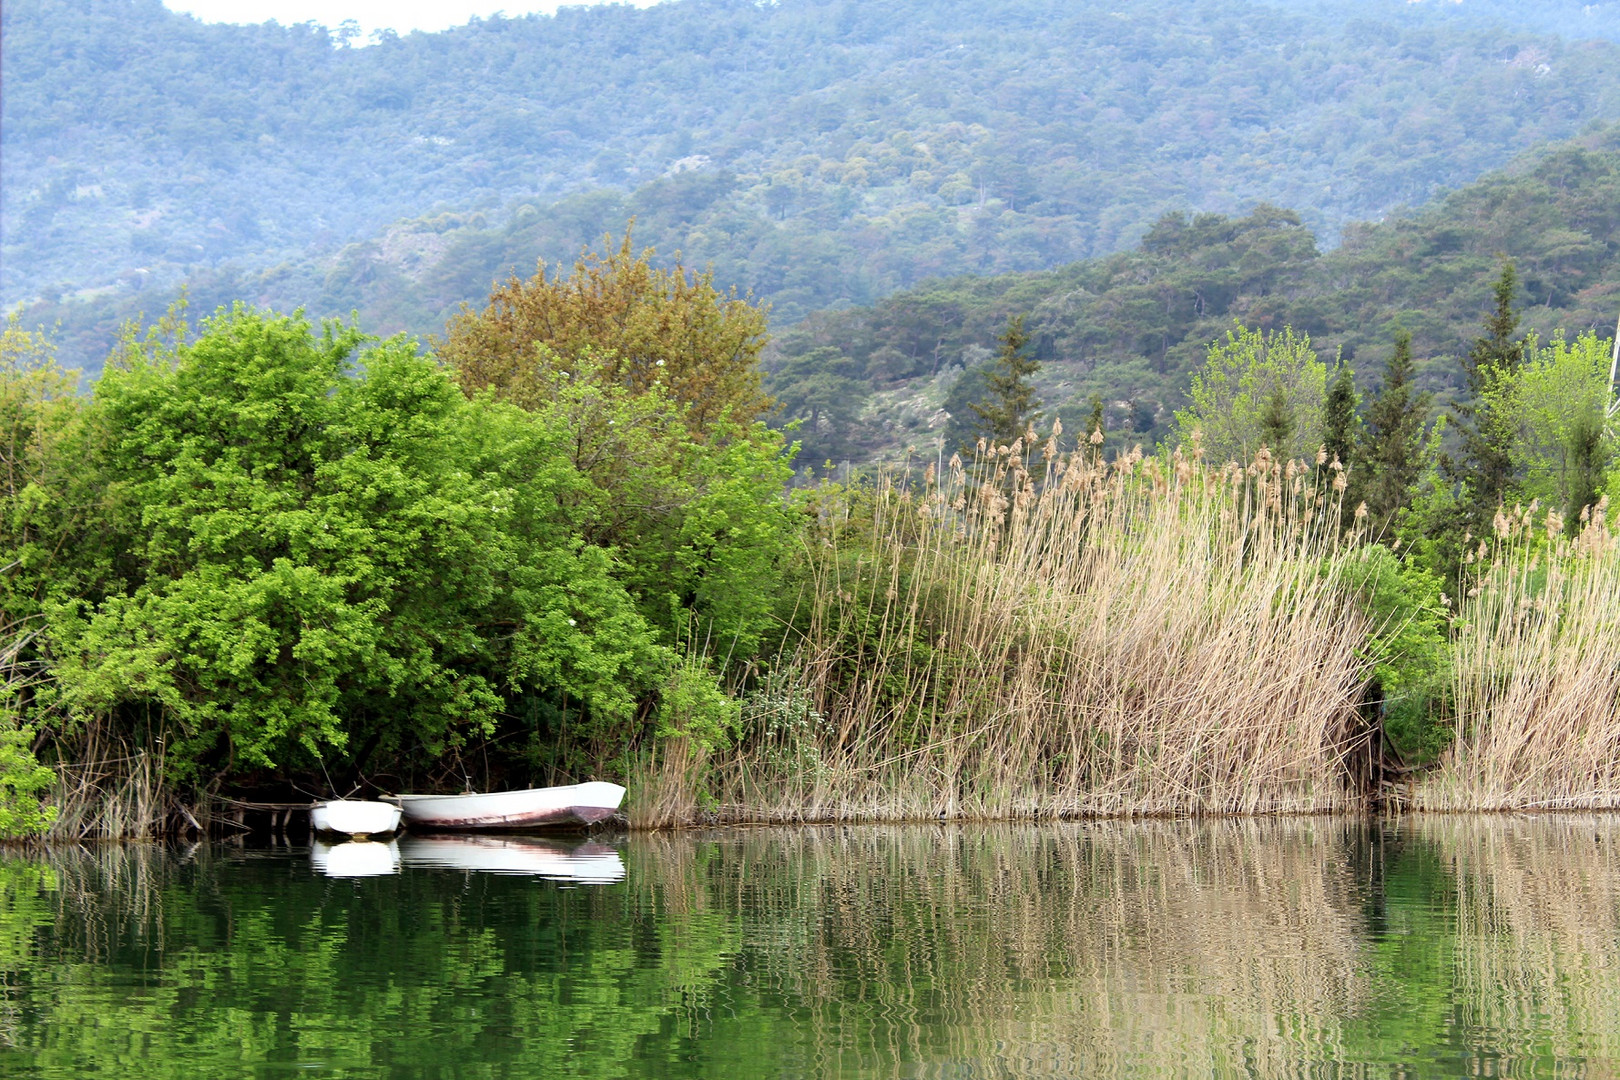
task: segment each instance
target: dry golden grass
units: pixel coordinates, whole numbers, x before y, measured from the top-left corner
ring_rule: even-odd
[[[1498,520],[1504,536],[1499,556],[1483,572],[1462,611],[1455,655],[1456,739],[1439,765],[1410,788],[1409,802],[1412,808],[1437,811],[1620,807],[1620,622],[1620,548],[1599,512],[1576,541],[1557,537],[1532,545],[1524,534],[1533,525],[1526,513]]]
[[[1368,745],[1354,708],[1367,673],[1359,653],[1367,622],[1335,580],[1343,557],[1329,474],[1262,456],[1246,468],[1210,469],[1195,459],[1143,460],[1139,451],[1110,464],[1085,454],[1034,453],[1033,441],[990,451],[971,473],[955,463],[937,483],[931,469],[920,486],[881,480],[871,492],[831,494],[804,550],[807,622],[792,663],[805,702],[758,725],[739,753],[710,763],[722,820],[792,821],[1319,812],[1358,807],[1363,795],[1349,779],[1350,758]]]
[[[47,796],[47,803],[57,808],[57,817],[44,838],[52,843],[92,838],[137,839],[172,834],[181,823],[200,826],[194,811],[182,808],[165,781],[160,742],[155,752],[130,746],[126,741],[105,741],[97,724],[91,724],[78,733],[67,761],[56,767],[57,777]]]

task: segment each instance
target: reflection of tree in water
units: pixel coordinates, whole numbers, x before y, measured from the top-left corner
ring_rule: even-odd
[[[19,960],[4,951],[6,1000],[27,1017],[0,1052],[0,1075],[18,1055],[44,1076],[76,1076],[115,1065],[121,1076],[224,1076],[264,1062],[320,1062],[341,1076],[461,1076],[475,1062],[497,1075],[624,1076],[640,1040],[658,1032],[680,997],[669,988],[715,970],[727,953],[704,940],[662,939],[664,928],[649,926],[643,941],[611,890],[558,888],[527,878],[433,872],[357,882],[316,877],[301,857],[201,848],[187,856],[152,846],[60,850],[0,864],[0,941],[27,940]]]
[[[64,1078],[106,1069],[130,1076],[235,1075],[270,1062],[315,1064],[343,1076],[856,1076],[1297,1075],[1344,1067],[1446,1074],[1572,1071],[1601,1075],[1620,1041],[1620,830],[1607,818],[1453,818],[1395,824],[1324,818],[986,827],[832,827],[638,835],[625,842],[626,881],[602,888],[565,888],[533,878],[428,871],[355,881],[318,878],[299,854],[120,846],[0,859],[0,1072]]]

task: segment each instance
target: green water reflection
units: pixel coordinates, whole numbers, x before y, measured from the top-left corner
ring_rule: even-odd
[[[562,848],[503,850],[500,875],[472,869],[479,859],[454,847],[390,853],[381,877],[328,878],[302,849],[104,847],[0,858],[0,1075],[26,1077],[621,1077],[899,1076],[950,1077],[1148,1075],[1611,1076],[1620,1053],[1620,818],[1444,818],[1383,825],[1339,820],[1002,827],[837,828],[637,837],[580,852],[574,881]]]

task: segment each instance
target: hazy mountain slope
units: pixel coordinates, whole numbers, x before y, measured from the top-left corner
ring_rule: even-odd
[[[554,18],[493,19],[455,31],[344,49],[318,29],[208,26],[164,11],[156,0],[10,1],[4,7],[5,84],[0,187],[4,302],[43,297],[30,320],[63,320],[71,358],[94,366],[118,317],[157,309],[182,278],[204,306],[234,297],[325,313],[359,308],[370,326],[425,331],[507,269],[565,257],[638,214],[640,239],[714,265],[720,278],[773,300],[779,324],[824,306],[867,302],[935,275],[1048,267],[1129,245],[1167,208],[1236,211],[1261,199],[1296,207],[1319,236],[1468,180],[1525,148],[1620,111],[1620,49],[1474,25],[1300,15],[1237,0],[1000,3],[681,0],[649,9],[566,9]]]
[[[1555,331],[1612,333],[1620,310],[1620,127],[1529,156],[1410,215],[1346,230],[1342,246],[1323,255],[1296,214],[1265,207],[1241,218],[1169,216],[1157,223],[1139,248],[1047,272],[949,279],[897,294],[872,307],[815,315],[778,335],[768,360],[771,390],[789,403],[788,415],[819,416],[806,430],[807,460],[891,455],[907,445],[934,446],[944,430],[946,399],[962,374],[986,358],[1011,314],[1026,313],[1044,367],[1039,380],[1049,410],[1066,415],[1072,431],[1096,394],[1106,402],[1107,424],[1117,439],[1150,440],[1165,436],[1206,345],[1235,324],[1303,329],[1330,360],[1342,345],[1366,385],[1377,381],[1397,325],[1413,332],[1422,381],[1444,399],[1461,380],[1456,358],[1478,332],[1503,255],[1518,265],[1524,328],[1548,337]]]
[[[1603,39],[1620,42],[1620,0],[1466,0],[1266,0],[1282,9],[1307,14],[1378,19],[1413,24],[1499,26],[1557,35],[1570,39]]]

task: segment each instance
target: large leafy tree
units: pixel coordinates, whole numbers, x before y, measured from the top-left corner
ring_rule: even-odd
[[[1563,513],[1569,531],[1578,529],[1582,512],[1597,502],[1607,490],[1616,441],[1607,427],[1608,379],[1612,342],[1587,332],[1571,343],[1560,333],[1546,347],[1527,346],[1525,360],[1512,381],[1501,384],[1490,408],[1517,418],[1509,459],[1520,480],[1521,493]]]
[[[1327,370],[1311,348],[1310,339],[1288,327],[1280,331],[1251,330],[1240,325],[1208,347],[1206,364],[1192,379],[1189,408],[1176,413],[1181,437],[1189,442],[1195,429],[1200,433],[1205,454],[1213,461],[1247,461],[1264,445],[1279,457],[1314,456],[1322,441],[1322,414]]]
[[[583,417],[574,398],[536,413],[460,394],[444,370],[401,339],[366,348],[358,331],[331,327],[317,337],[301,319],[237,312],[214,318],[195,342],[174,349],[138,347],[98,384],[90,415],[98,436],[84,465],[105,494],[100,523],[112,553],[98,589],[57,595],[49,610],[62,704],[77,718],[127,723],[140,716],[166,730],[169,761],[178,777],[201,782],[232,773],[339,763],[358,769],[376,752],[424,762],[474,735],[492,733],[517,699],[557,701],[573,714],[575,736],[623,746],[674,681],[690,682],[668,638],[643,613],[664,603],[646,592],[655,579],[691,608],[703,603],[736,625],[762,606],[746,589],[765,576],[749,559],[770,556],[772,513],[759,485],[779,481],[780,442],[740,436],[661,466],[686,477],[688,513],[646,539],[659,555],[627,559],[591,537],[614,507],[592,475],[592,446],[611,456],[613,431],[645,418],[622,412]]]
[[[571,372],[584,351],[593,352],[592,377],[639,393],[658,386],[684,409],[684,421],[694,434],[703,436],[724,419],[745,424],[763,415],[771,403],[762,390],[758,359],[766,341],[766,311],[743,298],[716,290],[710,273],[691,273],[678,264],[666,269],[652,265],[653,250],[635,253],[628,229],[619,248],[606,256],[584,253],[568,275],[549,274],[544,262],[527,281],[514,276],[496,286],[482,312],[463,306],[436,344],[438,354],[454,368],[456,382],[470,395],[486,389],[525,408],[535,408],[552,394],[554,371]]]

